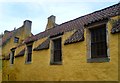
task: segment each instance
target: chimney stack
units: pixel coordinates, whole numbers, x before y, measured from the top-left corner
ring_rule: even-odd
[[[24,27],[31,28],[32,21],[28,20],[25,20],[24,23]]]
[[[4,33],[5,34],[9,33],[11,31],[5,30]]]
[[[46,26],[46,30],[52,28],[56,25],[55,20],[56,17],[54,15],[50,15],[52,16],[48,17],[48,21]]]
[[[32,21],[28,20],[25,20],[23,23],[24,30],[25,38],[29,36],[31,36],[31,31]]]

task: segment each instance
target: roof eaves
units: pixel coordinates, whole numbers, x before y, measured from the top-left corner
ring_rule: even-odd
[[[91,23],[105,19],[108,19],[110,17],[115,16],[119,14],[120,14],[118,11],[119,7],[120,7],[120,3],[113,5],[108,7],[94,12],[83,16],[77,18],[63,23],[57,26],[55,26],[55,27],[48,30],[45,30],[45,31],[38,34],[32,37],[28,38],[29,39],[24,42],[27,42],[34,41],[41,38],[55,35],[61,33],[70,31],[75,29],[82,28],[79,26],[83,26],[88,24]]]
[[[70,44],[82,41],[84,41],[84,35],[80,29],[78,30],[77,31],[72,34],[74,35],[71,35],[66,41],[65,39],[64,45]]]

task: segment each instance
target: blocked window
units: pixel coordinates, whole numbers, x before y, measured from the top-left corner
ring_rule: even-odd
[[[19,38],[18,37],[14,37],[14,43],[18,43],[19,42]]]
[[[53,42],[52,46],[51,59],[51,64],[61,64],[62,62],[62,51],[61,38],[58,38],[51,41]]]

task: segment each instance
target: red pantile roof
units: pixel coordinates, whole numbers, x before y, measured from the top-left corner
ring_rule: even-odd
[[[0,42],[0,46],[4,46],[7,42],[7,40],[8,42],[10,38],[14,36],[17,32],[17,30],[18,32],[20,28],[24,26],[22,26],[17,29],[10,31],[9,32],[4,34],[2,38],[2,42]],[[32,32],[31,35],[33,36]]]
[[[48,49],[49,48],[49,44],[50,40],[48,39],[47,39],[39,45],[37,45],[39,46],[33,49],[35,51],[43,50],[44,49]]]
[[[6,42],[7,44],[7,42],[13,35],[15,32],[13,31],[15,30],[11,31],[5,34],[7,35],[2,37],[2,42],[0,42],[0,46],[4,45]]]
[[[83,33],[84,29],[84,25],[87,25],[93,22],[99,21],[101,20],[108,19],[113,16],[120,15],[120,11],[119,13],[120,7],[120,3],[114,5],[101,10],[97,11],[94,12],[80,17],[73,20],[71,20],[67,22],[63,23],[48,30],[45,30],[45,31],[33,36],[26,39],[25,40],[24,42],[26,43],[34,41],[39,39],[45,37],[53,36],[58,34],[70,31],[74,29],[79,29],[80,31],[79,33]],[[80,38],[79,37],[78,40],[74,40],[76,41],[74,42],[79,41]],[[71,39],[75,39],[74,38],[72,38],[68,40],[72,41],[71,40]],[[80,34],[82,35],[80,37],[83,35],[84,34]]]
[[[85,40],[84,39],[84,33],[85,32],[81,31],[81,29],[78,29],[74,34],[67,39],[64,43],[65,45],[68,44],[77,42]]]
[[[4,34],[2,38],[2,43],[0,43],[0,46],[4,46],[7,42],[8,40],[9,42],[9,39],[15,35],[17,31],[19,31],[20,28],[24,26],[22,26],[17,29],[15,29],[11,31],[6,31],[8,32]]]

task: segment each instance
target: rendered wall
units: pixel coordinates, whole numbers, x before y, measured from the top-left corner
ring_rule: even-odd
[[[21,44],[22,44],[22,43],[25,38],[26,37],[31,36],[31,32],[30,29],[26,35],[24,27],[25,28],[24,26],[23,26],[17,29],[16,30],[15,34],[10,38],[4,46],[2,46],[2,56],[5,57],[3,56],[8,56],[8,55],[11,51],[11,49]],[[14,62],[15,65],[11,65],[10,62],[10,60],[2,60],[3,67],[2,68],[2,79],[5,80],[15,80],[16,78],[16,74],[18,73],[17,68],[13,67],[16,65],[18,68],[19,63],[22,63],[20,62],[17,63],[16,60],[18,59],[15,59]],[[23,46],[17,47],[17,49],[15,51],[15,56],[17,54],[22,50],[24,50],[22,49],[26,47],[22,45]],[[19,38],[19,42],[18,43],[14,43],[14,37],[18,37]],[[22,57],[17,57],[20,58]],[[20,71],[19,68],[18,70]]]
[[[85,31],[85,35],[84,33],[85,40],[81,42],[72,44],[64,45],[64,41],[74,32],[69,32],[64,34],[62,37],[62,65],[50,65],[50,51],[51,45],[50,43],[50,47],[48,50],[34,51],[33,52],[32,59],[32,63],[28,64],[25,64],[25,61],[26,55],[22,57],[16,58],[15,59],[15,64],[11,65],[10,65],[8,60],[4,60],[4,72],[6,73],[2,73],[5,75],[3,79],[4,80],[8,80],[8,78],[7,74],[9,74],[9,80],[24,80],[40,81],[50,80],[53,81],[61,81],[65,80],[65,81],[69,80],[73,81],[76,80],[80,81],[84,80],[91,81],[95,80],[99,81],[101,80],[108,81],[114,81],[118,80],[118,36],[120,33],[113,34],[109,33],[111,32],[111,24],[112,23],[108,22],[108,36],[109,42],[108,42],[110,58],[110,62],[96,63],[87,63],[86,40],[86,28]],[[33,48],[40,44],[41,42],[45,40],[46,39],[42,39],[34,42]],[[117,19],[117,16],[116,18],[113,19]],[[21,47],[20,49],[22,49]]]

